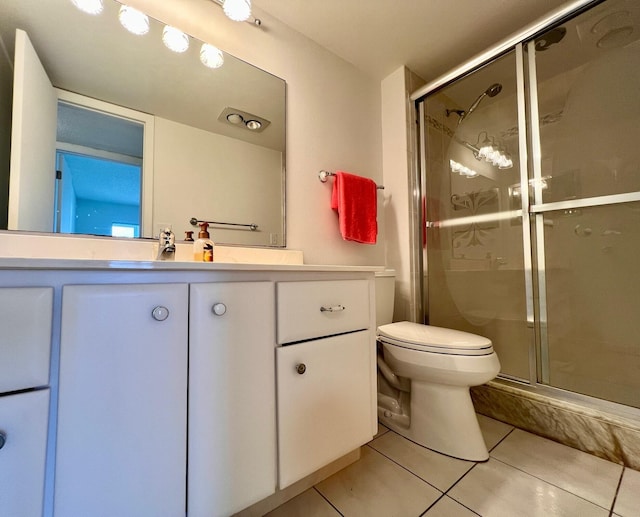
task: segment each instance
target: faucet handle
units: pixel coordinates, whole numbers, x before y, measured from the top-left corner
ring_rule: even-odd
[[[175,236],[172,231],[171,227],[166,227],[161,231],[159,236],[160,244],[163,247],[171,246],[175,245]]]

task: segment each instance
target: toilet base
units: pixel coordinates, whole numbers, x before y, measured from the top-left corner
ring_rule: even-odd
[[[388,409],[379,407],[378,414],[381,423],[410,440],[435,451],[456,458],[469,461],[485,461],[489,459],[488,451],[482,435],[471,399],[468,387],[428,383],[411,381],[411,397],[409,418],[404,414],[390,413]]]

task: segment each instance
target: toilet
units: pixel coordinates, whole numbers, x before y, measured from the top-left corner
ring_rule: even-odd
[[[378,353],[378,417],[382,424],[424,447],[460,459],[472,461],[486,461],[489,457],[470,396],[470,387],[483,384],[496,377],[500,369],[500,363],[489,339],[465,332],[405,321],[392,324],[395,274],[391,269],[376,273],[376,301]]]

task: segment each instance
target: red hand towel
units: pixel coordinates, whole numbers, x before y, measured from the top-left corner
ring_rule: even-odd
[[[377,239],[377,186],[373,180],[344,172],[338,171],[333,185],[331,207],[338,212],[340,231],[343,239],[370,244],[375,244]]]

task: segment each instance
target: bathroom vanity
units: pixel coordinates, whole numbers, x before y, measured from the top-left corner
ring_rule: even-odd
[[[37,365],[43,373],[33,375],[24,367],[24,383],[2,387],[6,394],[0,397],[0,428],[6,440],[0,452],[0,513],[19,507],[23,515],[78,516],[176,516],[188,511],[189,516],[231,515],[314,472],[366,443],[376,432],[374,268],[169,262],[29,259],[0,259],[0,299],[3,304],[3,327],[12,329],[0,342],[17,364]],[[34,342],[34,337],[21,335],[40,329],[38,347],[17,347],[13,342]],[[26,417],[33,428],[23,430],[19,425]],[[23,310],[7,310],[23,302]],[[33,505],[26,514],[24,501]],[[29,357],[19,359],[24,348]]]

